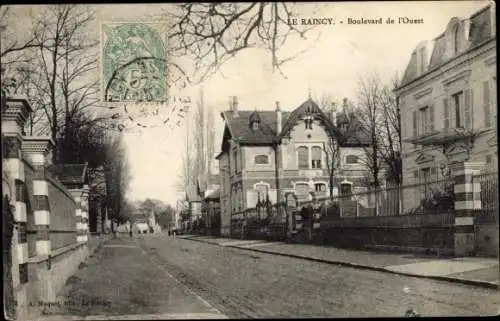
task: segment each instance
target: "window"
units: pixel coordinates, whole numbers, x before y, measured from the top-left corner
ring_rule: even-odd
[[[259,184],[255,186],[255,190],[258,198],[257,199],[256,201],[259,200],[262,202],[266,200],[268,193],[268,186],[263,184]]]
[[[420,108],[419,111],[419,116],[420,120],[419,124],[420,126],[419,130],[419,134],[424,134],[428,131],[429,127],[429,109],[426,105],[426,107]]]
[[[312,148],[312,168],[316,169],[320,169],[322,168],[321,165],[322,151],[321,147],[318,147],[316,146]]]
[[[457,25],[454,30],[453,33],[453,38],[454,54],[457,54],[459,50],[459,26]]]
[[[309,185],[305,183],[297,183],[295,187],[297,197],[299,198],[297,199],[303,200],[307,199],[309,194]]]
[[[254,163],[257,164],[267,164],[269,163],[268,156],[266,155],[256,155],[254,159]]]
[[[315,186],[315,192],[323,193],[326,192],[326,184],[322,183],[316,183]]]
[[[298,168],[301,169],[305,169],[309,168],[308,159],[308,148],[304,146],[300,146],[297,150],[298,164]]]
[[[341,196],[347,196],[352,194],[352,185],[347,183],[342,183],[341,186]]]
[[[238,155],[237,152],[236,148],[233,152],[233,161],[234,159],[233,165],[234,163],[233,170],[234,168],[233,172],[236,173],[238,168],[238,163],[237,158]]]
[[[305,127],[306,131],[307,129],[311,129],[312,131],[312,126],[313,120],[309,118],[305,119]]]
[[[421,73],[424,73],[425,71],[425,48],[421,48],[419,52],[420,56],[420,61]]]
[[[426,168],[422,168],[419,173],[420,189],[420,191],[426,195],[429,191],[429,187],[428,185],[430,178],[430,168],[428,167]]]
[[[492,161],[492,157],[491,155],[487,155],[485,158],[486,163],[487,165],[491,165]]]
[[[429,181],[430,173],[430,168],[428,167],[426,168],[422,168],[421,171],[421,182],[427,182]]]
[[[358,163],[358,157],[355,155],[348,155],[346,158],[346,163],[349,164],[354,164]]]
[[[483,101],[484,111],[485,127],[490,127],[491,125],[491,121],[490,94],[490,85],[489,81],[484,81],[483,84]]]
[[[238,208],[240,212],[244,209],[244,203],[243,190],[240,188],[238,191],[239,201]]]
[[[455,127],[458,128],[462,128],[463,126],[463,122],[461,118],[461,112],[462,106],[461,101],[462,103],[463,92],[460,92],[453,95],[452,96],[452,100],[454,109],[455,117]]]

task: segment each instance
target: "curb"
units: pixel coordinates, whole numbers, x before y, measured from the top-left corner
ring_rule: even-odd
[[[377,267],[340,261],[336,261],[304,256],[300,255],[276,252],[253,248],[247,248],[234,245],[227,245],[226,247],[263,253],[282,256],[289,257],[311,261],[333,265],[337,265],[347,267],[381,272],[390,273],[399,275],[419,278],[430,279],[448,282],[494,289],[499,289],[499,285],[495,283],[484,281],[479,281],[455,278],[444,276],[430,276],[394,271],[381,267]],[[189,240],[220,246],[219,244],[207,242],[204,240],[198,240],[191,237]]]

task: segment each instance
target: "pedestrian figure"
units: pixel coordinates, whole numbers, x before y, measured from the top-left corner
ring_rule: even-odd
[[[130,238],[131,237],[133,236],[132,227],[130,221],[127,221],[127,227],[129,234]]]

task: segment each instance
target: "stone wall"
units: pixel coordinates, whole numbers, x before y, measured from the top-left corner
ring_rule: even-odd
[[[89,230],[78,218],[86,215],[88,206],[86,186],[80,181],[78,188],[69,189],[56,178],[47,174],[47,166],[51,165],[49,156],[54,144],[50,138],[24,136],[23,125],[32,109],[24,99],[6,99],[7,108],[2,108],[2,156],[3,184],[9,188],[2,194],[8,196],[15,220],[14,235],[12,241],[12,263],[10,267],[12,274],[12,286],[17,304],[16,308],[17,318],[21,320],[29,319],[39,302],[54,302],[66,279],[77,270],[78,266],[88,255],[87,236],[83,235]]]
[[[453,213],[444,213],[442,214],[364,217],[354,217],[344,218],[326,223],[322,224],[322,232],[321,236],[324,244],[350,248],[386,249],[413,252],[419,252],[438,253],[436,252],[452,254],[454,249],[454,236],[453,231],[454,217]]]

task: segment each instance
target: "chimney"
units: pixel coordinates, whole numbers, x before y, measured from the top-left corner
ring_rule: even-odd
[[[331,118],[332,122],[336,127],[337,125],[337,112],[336,108],[337,110],[336,103],[334,102],[332,102],[331,111]]]
[[[280,102],[278,101],[275,102],[276,108],[276,118],[277,126],[276,131],[277,135],[280,135],[282,130],[282,113],[280,107]]]
[[[238,101],[236,96],[232,96],[232,106],[233,116],[237,117],[238,115]]]

